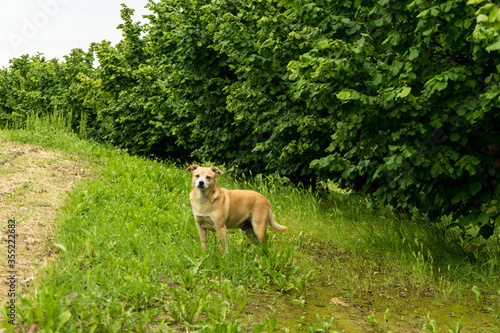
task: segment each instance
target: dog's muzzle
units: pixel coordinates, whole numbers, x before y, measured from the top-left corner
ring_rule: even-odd
[[[198,188],[203,188],[201,189],[205,188],[205,184],[204,181],[199,181],[197,185]]]

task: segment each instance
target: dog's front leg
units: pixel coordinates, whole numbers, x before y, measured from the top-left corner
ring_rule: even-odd
[[[204,228],[198,223],[197,222],[197,227],[199,235],[201,242],[202,251],[206,251],[207,248],[206,243],[207,242],[206,235],[207,232],[205,228]]]
[[[220,245],[220,249],[222,256],[228,254],[228,248],[226,238],[226,229],[225,225],[221,225],[223,226],[217,226],[217,231],[216,229],[217,236],[219,239],[221,243]]]

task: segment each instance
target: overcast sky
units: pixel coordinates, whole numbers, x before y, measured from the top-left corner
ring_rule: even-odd
[[[135,9],[134,21],[148,21],[141,16],[150,13],[144,6],[149,2],[146,0],[0,0],[0,67],[9,67],[9,60],[25,54],[34,55],[38,52],[43,53],[47,59],[55,58],[62,59],[64,55],[68,55],[73,48],[80,48],[87,51],[91,42],[99,42],[103,40],[111,41],[113,45],[121,39],[121,30],[115,29],[122,21],[120,15],[121,3],[125,3],[129,7]]]

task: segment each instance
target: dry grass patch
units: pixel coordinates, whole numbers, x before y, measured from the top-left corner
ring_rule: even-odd
[[[53,259],[53,249],[50,245],[54,240],[54,220],[66,197],[66,191],[71,190],[75,183],[92,175],[88,171],[89,163],[81,158],[65,153],[44,148],[0,139],[0,279],[5,283],[9,269],[7,263],[7,224],[9,219],[16,219],[16,251],[15,268],[18,280],[18,291],[37,278],[37,270],[45,261]],[[0,304],[4,304],[7,300],[6,288],[0,288]]]

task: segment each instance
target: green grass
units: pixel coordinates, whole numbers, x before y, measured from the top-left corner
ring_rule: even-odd
[[[498,245],[492,240],[486,249],[464,254],[465,240],[459,234],[440,225],[429,225],[422,221],[402,219],[388,209],[367,209],[364,199],[339,190],[329,184],[321,194],[295,186],[287,179],[262,175],[232,178],[229,173],[218,178],[221,186],[232,189],[245,188],[261,192],[271,201],[276,220],[291,230],[283,233],[269,232],[266,247],[254,247],[239,233],[228,234],[229,255],[222,259],[215,235],[209,233],[207,254],[202,252],[189,202],[190,176],[183,166],[131,156],[114,149],[80,139],[69,131],[63,120],[53,117],[31,119],[27,129],[3,130],[0,135],[7,139],[31,143],[62,150],[84,157],[93,163],[95,177],[78,185],[71,193],[59,216],[56,243],[51,247],[60,254],[57,262],[47,267],[40,280],[27,295],[20,295],[18,311],[25,327],[36,322],[38,326],[63,332],[114,332],[134,330],[138,332],[200,331],[205,332],[270,332],[275,329],[305,332],[407,331],[468,327],[475,330],[486,321],[493,332],[499,332],[499,266]],[[332,297],[340,298],[346,306],[331,304]]]

